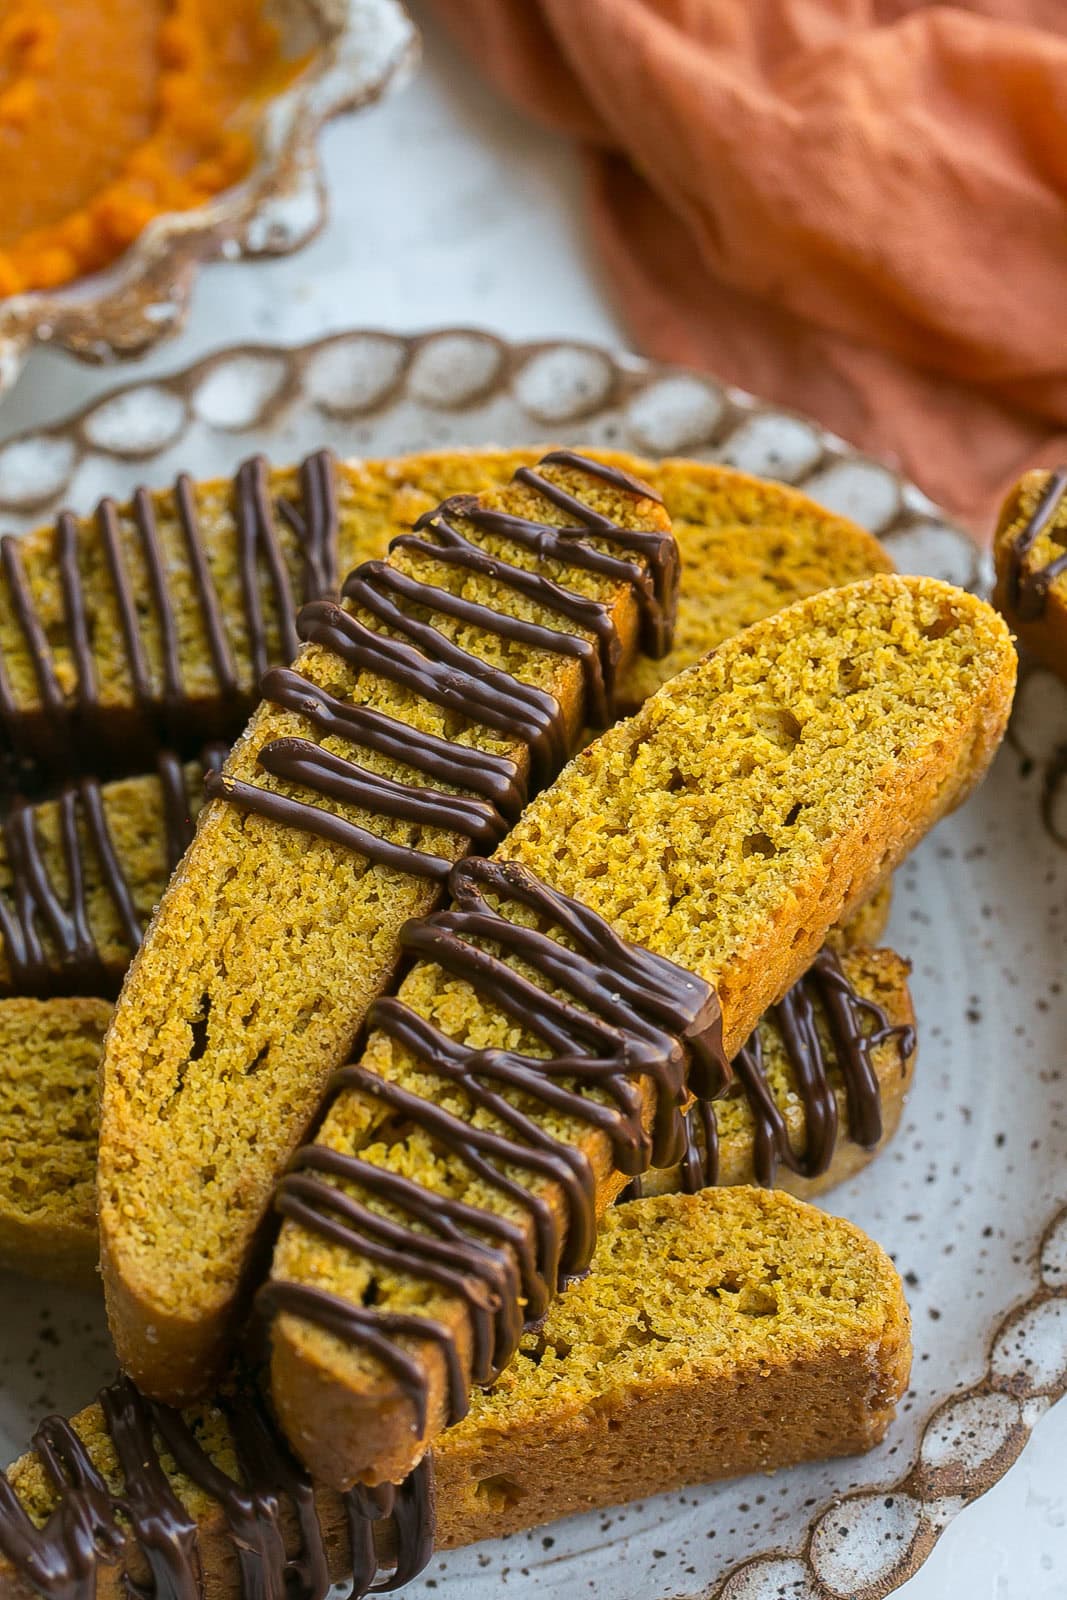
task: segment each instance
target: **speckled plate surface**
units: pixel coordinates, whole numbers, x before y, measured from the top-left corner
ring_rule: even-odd
[[[183,326],[199,264],[218,257],[228,260],[287,254],[313,239],[326,217],[326,198],[317,151],[318,132],[329,118],[371,103],[402,78],[418,56],[418,34],[400,0],[266,0],[288,58],[308,55],[307,64],[296,80],[264,103],[251,130],[255,143],[255,159],[246,179],[197,208],[156,217],[111,267],[57,288],[0,299],[0,394],[13,383],[34,343],[53,344],[91,363],[138,356]]]
[[[891,1251],[908,1285],[916,1332],[913,1386],[885,1443],[869,1456],[650,1499],[607,1514],[593,1514],[437,1560],[408,1594],[488,1600],[504,1591],[545,1600],[663,1600],[701,1595],[718,1600],[877,1600],[917,1570],[946,1524],[1010,1467],[1042,1412],[1067,1388],[1067,1118],[1063,1080],[1062,944],[1067,882],[1067,690],[1046,672],[1024,671],[1012,734],[979,796],[940,827],[900,872],[889,940],[912,960],[921,1045],[917,1081],[898,1139],[882,1160],[827,1198],[827,1206],[856,1220]],[[391,454],[424,447],[552,440],[612,444],[651,454],[685,453],[788,479],[884,536],[900,566],[981,587],[984,566],[970,542],[893,473],[808,424],[698,376],[571,343],[511,345],[485,334],[454,328],[412,338],[358,331],[295,350],[249,347],[222,352],[171,378],[118,390],[67,422],[0,447],[0,524],[24,529],[65,501],[84,510],[100,493],[165,482],[180,465],[204,476],[228,469],[255,449],[285,459],[327,441],[343,454]],[[0,1346],[0,1427],[10,1454],[23,1444],[42,1409],[82,1404],[111,1370],[101,1311],[93,1299],[10,1282]]]

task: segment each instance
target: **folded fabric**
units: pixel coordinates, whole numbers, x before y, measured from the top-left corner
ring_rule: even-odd
[[[613,291],[638,344],[659,358],[695,363],[777,402],[807,411],[844,437],[895,462],[941,504],[988,537],[999,498],[1021,470],[1067,452],[1067,316],[1061,291],[1067,268],[1067,10],[1060,0],[971,0],[947,6],[909,0],[581,0],[433,0],[437,10],[497,85],[529,113],[592,147],[592,224]]]

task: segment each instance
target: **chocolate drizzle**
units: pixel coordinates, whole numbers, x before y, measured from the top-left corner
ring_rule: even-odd
[[[872,1063],[872,1050],[889,1039],[896,1039],[903,1064],[914,1049],[914,1031],[909,1025],[893,1025],[879,1004],[859,994],[843,970],[836,954],[827,947],[771,1013],[790,1063],[803,1112],[804,1148],[798,1151],[790,1141],[788,1125],[766,1078],[760,1032],[756,1029],[733,1062],[735,1089],[746,1097],[753,1116],[753,1168],[756,1183],[774,1188],[780,1165],[808,1180],[827,1171],[838,1143],[838,1100],[829,1072],[831,1058],[838,1068],[845,1092],[848,1138],[866,1149],[875,1148],[882,1136],[881,1099],[878,1079]],[[697,1098],[686,1115],[686,1147],[681,1166],[681,1186],[688,1194],[719,1183],[718,1132],[715,1106],[705,1098]],[[817,1008],[823,1012],[833,1052],[829,1058],[817,1024]],[[639,1177],[626,1190],[626,1199],[638,1198],[642,1191]],[[873,1027],[864,1029],[864,1018],[873,1020]]]
[[[401,937],[405,949],[469,983],[483,999],[543,1044],[547,1057],[461,1045],[394,997],[375,1002],[368,1021],[418,1058],[422,1070],[463,1091],[468,1114],[456,1114],[357,1064],[345,1067],[333,1078],[333,1093],[355,1089],[386,1107],[396,1120],[420,1128],[526,1216],[529,1226],[439,1195],[361,1158],[312,1144],[298,1152],[275,1197],[280,1214],[383,1267],[401,1270],[457,1294],[467,1306],[472,1336],[471,1378],[489,1384],[512,1357],[523,1328],[520,1294],[530,1322],[544,1316],[561,1280],[585,1270],[596,1244],[596,1183],[591,1162],[579,1147],[555,1138],[524,1105],[574,1119],[608,1137],[616,1169],[631,1175],[682,1159],[687,1076],[709,1098],[728,1083],[718,1003],[712,987],[666,959],[622,940],[589,908],[548,886],[518,864],[466,859],[450,873],[451,909],[408,924]],[[273,1280],[258,1295],[261,1314],[295,1314],[367,1349],[388,1367],[414,1409],[418,1433],[425,1433],[428,1398],[420,1362],[396,1342],[409,1335],[434,1341],[442,1352],[448,1373],[450,1421],[466,1413],[470,1391],[451,1329],[432,1319],[353,1303],[309,1286]],[[568,942],[509,919],[489,898],[523,907]],[[389,1216],[373,1209],[337,1181],[388,1204]],[[653,1086],[655,1108],[650,1132],[646,1125],[644,1079]],[[545,988],[508,964],[509,956],[535,971]],[[554,1184],[562,1199],[562,1218],[544,1190]],[[493,1127],[474,1124],[478,1112],[491,1115]]]
[[[580,662],[589,722],[611,721],[621,644],[610,606],[509,561],[472,540],[459,523],[534,554],[630,587],[640,611],[645,648],[660,655],[668,647],[676,604],[678,565],[675,541],[661,530],[626,530],[534,469],[523,467],[514,477],[574,521],[562,527],[487,508],[474,496],[455,496],[419,519],[412,532],[395,539],[390,547],[488,580],[562,618],[563,629],[528,621],[405,573],[386,561],[367,561],[349,575],[342,591],[353,610],[322,600],[305,605],[296,624],[300,638],[328,649],[354,671],[368,671],[529,750],[533,781],[549,782],[569,756],[567,722],[555,697],[484,661],[452,640],[427,616],[436,614],[513,642]],[[498,844],[526,800],[527,787],[517,762],[414,730],[401,720],[351,705],[285,670],[268,672],[262,686],[265,698],[306,717],[319,732],[403,762],[430,781],[424,786],[385,776],[302,737],[270,741],[258,754],[262,770],[320,796],[411,824],[449,831],[481,851]],[[384,838],[309,801],[224,774],[209,779],[208,794],[355,851],[377,864],[443,882],[452,868],[450,859]],[[636,479],[562,450],[544,461],[587,474],[628,493],[651,494]],[[433,786],[449,782],[474,793],[456,795]],[[624,555],[587,541],[601,539],[623,549]]]
[[[297,653],[296,614],[298,603],[336,593],[337,516],[332,455],[322,450],[307,458],[300,468],[301,506],[282,499],[271,505],[267,464],[258,456],[242,464],[234,478],[236,547],[251,670],[244,684],[231,648],[226,620],[197,517],[194,486],[183,473],[173,488],[176,518],[219,699],[236,733],[256,683],[275,655],[287,661]],[[71,697],[64,692],[48,636],[24,567],[19,541],[10,535],[0,541],[0,575],[35,674],[39,706],[21,706],[0,661],[0,722],[14,751],[70,768],[72,747],[94,758],[111,717],[102,705],[91,639],[100,622],[99,603],[85,594],[77,519],[65,511],[57,519],[54,544],[67,639],[77,680]],[[137,556],[147,580],[147,610],[159,639],[159,679],[152,669],[139,596],[127,565],[116,504],[108,497],[100,502],[94,515],[122,640],[132,697],[144,729],[170,742],[203,729],[203,713],[185,683],[177,602],[152,495],[142,487],[134,492],[130,513]],[[280,517],[295,534],[302,557],[301,593],[294,596],[276,519]],[[265,571],[273,604],[269,616],[264,609],[260,579]]]
[[[1027,567],[1026,557],[1046,528],[1053,522],[1067,492],[1067,467],[1060,467],[1050,478],[1030,518],[1011,544],[1007,580],[1009,602],[1021,621],[1037,620],[1044,612],[1049,591],[1056,578],[1067,569],[1067,551],[1042,567],[1031,570]]]
[[[295,1459],[251,1382],[238,1384],[216,1400],[231,1434],[241,1478],[233,1478],[210,1457],[182,1413],[141,1396],[128,1378],[121,1377],[97,1397],[125,1480],[120,1492],[111,1491],[80,1438],[65,1420],[53,1416],[40,1425],[33,1443],[58,1501],[42,1529],[30,1519],[6,1476],[0,1475],[0,1549],[23,1579],[47,1600],[95,1600],[99,1568],[122,1565],[124,1591],[135,1600],[203,1600],[204,1577],[197,1520],[185,1509],[163,1464],[163,1454],[220,1508],[225,1534],[236,1554],[243,1600],[324,1600],[331,1586],[327,1550],[311,1479]],[[356,1488],[342,1497],[348,1526],[353,1577],[350,1600],[407,1583],[423,1569],[432,1551],[434,1512],[432,1460],[427,1456],[400,1487]],[[396,1570],[380,1581],[373,1525],[391,1517],[397,1544]],[[146,1587],[132,1580],[126,1565],[132,1543],[139,1551],[152,1579]],[[299,1543],[295,1555],[286,1553],[286,1505],[293,1512]]]
[[[56,800],[65,887],[53,875],[39,829],[38,808],[19,801],[0,823],[10,883],[0,894],[0,925],[9,991],[23,995],[85,994],[115,994],[122,973],[111,971],[97,944],[91,925],[87,868],[93,861],[118,917],[120,935],[130,954],[139,946],[143,932],[133,887],[109,829],[101,784],[91,777],[64,786]],[[163,751],[157,759],[157,773],[161,782],[168,872],[174,869],[192,838],[191,806],[183,765],[173,752]],[[216,769],[225,757],[225,746],[211,745],[202,754],[206,766]]]

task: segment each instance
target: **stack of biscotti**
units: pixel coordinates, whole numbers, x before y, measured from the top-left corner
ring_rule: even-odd
[[[848,1026],[836,1027],[820,983],[806,974],[779,1006],[765,1013],[746,1048],[750,1057],[758,1050],[769,1099],[743,1092],[717,1102],[696,1102],[687,1114],[686,1156],[673,1168],[652,1170],[635,1180],[627,1193],[692,1192],[712,1184],[766,1183],[810,1197],[845,1179],[874,1157],[895,1132],[915,1064],[914,1015],[907,983],[907,965],[896,953],[844,940],[839,960]],[[96,1214],[99,1062],[112,1009],[103,999],[0,999],[0,1265],[52,1281],[90,1284],[96,1280],[99,1248]],[[810,1005],[818,1047],[799,1056],[793,1015]],[[868,1126],[855,1096],[869,1059],[871,1090],[866,1102],[879,1118],[875,1129]],[[715,1129],[714,1152],[709,1152],[708,1125]]]
[[[13,994],[56,994],[45,1004],[0,1003],[0,1085],[6,1092],[13,1122],[0,1122],[5,1148],[21,1150],[20,1175],[0,1201],[0,1246],[5,1264],[43,1273],[85,1277],[96,1254],[95,1205],[87,1201],[95,1148],[96,1101],[82,1075],[93,1070],[94,1047],[109,1011],[64,997],[77,992],[114,996],[139,934],[190,834],[200,803],[200,769],[162,752],[153,775],[100,785],[100,803],[90,807],[74,785],[62,801],[22,814],[19,834],[31,845],[13,861],[0,850],[0,917],[17,936],[26,921],[35,937],[0,944],[0,972],[16,958],[8,986]],[[75,537],[86,605],[98,619],[115,599],[115,572],[93,544],[117,528],[135,597],[160,591],[153,542],[161,542],[173,592],[164,592],[161,613],[140,603],[141,635],[124,660],[115,636],[93,629],[109,697],[99,712],[120,730],[131,725],[140,701],[138,662],[157,663],[156,688],[161,693],[167,617],[173,615],[180,656],[189,727],[207,727],[204,647],[189,609],[198,595],[196,550],[202,546],[211,573],[220,574],[217,614],[244,665],[244,695],[254,652],[242,587],[229,581],[242,568],[242,489],[266,483],[295,592],[304,593],[292,520],[310,516],[326,575],[336,571],[330,529],[344,561],[383,554],[389,542],[439,497],[465,486],[478,489],[503,481],[535,452],[485,452],[432,455],[341,467],[319,454],[293,473],[250,463],[238,472],[234,495],[222,484],[193,485],[182,478],[174,495],[139,496],[126,507],[104,502],[92,519],[31,535],[18,546],[23,566],[39,603],[59,676],[70,688],[74,650],[62,642],[63,595],[48,588],[60,534]],[[717,467],[685,462],[643,463],[612,454],[612,463],[651,475],[672,512],[684,564],[675,645],[663,663],[641,658],[624,680],[623,701],[654,687],[664,673],[681,669],[733,631],[792,597],[890,566],[876,540],[793,491]],[[885,925],[888,884],[840,932],[845,943],[876,943]],[[257,548],[264,649],[272,660],[282,636],[271,611],[266,550]],[[35,1062],[39,1081],[35,1105],[45,1113],[37,1165],[26,1154],[26,1085]],[[64,807],[70,811],[80,871],[71,883],[59,833]],[[55,1196],[44,1179],[58,1164],[82,1175]],[[196,509],[194,544],[173,543],[191,506]],[[5,634],[5,659],[18,679],[21,643]],[[774,1081],[784,1100],[793,1098],[789,1071]],[[94,765],[106,770],[111,742],[94,751]],[[888,1093],[886,1127],[894,1126],[899,1100]],[[91,1140],[85,1140],[85,1098],[91,1096]],[[155,540],[128,541],[147,522]],[[725,1171],[745,1172],[745,1157],[727,1161]],[[52,917],[40,917],[41,885]],[[36,682],[44,670],[39,662],[28,675]],[[836,1155],[827,1182],[841,1166]]]
[[[451,495],[499,488],[545,452],[519,450],[436,453],[381,461],[336,462],[327,452],[316,452],[295,469],[271,469],[258,457],[243,463],[232,480],[194,482],[182,474],[172,491],[139,491],[128,505],[105,499],[90,517],[63,514],[55,525],[3,543],[0,567],[0,739],[9,752],[65,775],[78,758],[97,776],[133,770],[146,741],[233,740],[256,701],[259,678],[268,665],[287,665],[297,651],[295,620],[300,603],[335,594],[342,576],[365,559],[380,559],[418,517]],[[639,478],[659,494],[673,523],[685,572],[673,648],[658,664],[636,660],[623,676],[619,704],[629,708],[737,629],[804,595],[892,568],[877,540],[793,490],[714,465],[684,461],[645,462],[613,451],[588,454]]]
[[[879,893],[894,862],[980,775],[1002,730],[1011,688],[1011,652],[986,609],[942,585],[881,578],[794,608],[729,643],[586,753],[516,819],[528,783],[548,783],[586,719],[609,720],[624,696],[634,638],[665,655],[674,555],[652,497],[621,470],[558,452],[503,491],[452,500],[346,584],[346,609],[313,604],[299,625],[311,644],[291,671],[267,678],[268,702],[213,789],[214,800],[126,987],[105,1052],[100,1192],[109,1306],[122,1350],[155,1394],[175,1399],[207,1386],[233,1334],[265,1198],[292,1142],[288,1128],[261,1151],[264,1110],[308,1121],[342,1036],[336,1026],[306,1072],[279,1071],[282,1043],[299,1058],[317,988],[328,1006],[345,960],[363,962],[406,879],[421,918],[393,937],[393,954],[421,957],[395,1000],[375,1005],[367,1050],[341,1073],[321,1134],[277,1191],[285,1224],[260,1310],[272,1322],[269,1381],[278,1415],[301,1455],[334,1486],[397,1479],[466,1404],[469,1387],[502,1369],[505,1394],[524,1314],[553,1316],[557,1277],[586,1266],[607,1204],[630,1177],[663,1188],[722,1180],[732,1159],[760,1180],[819,1186],[841,1171],[837,1124],[872,1149],[890,1124],[912,1061],[903,975],[891,957],[816,955],[833,922]],[[203,930],[197,1004],[168,1011],[180,933]],[[848,1433],[841,1410],[805,1451],[776,1441],[759,1464],[832,1451]],[[241,970],[241,914],[257,911],[261,974]],[[152,1168],[163,1157],[180,1212],[173,1220],[151,1199]],[[257,1162],[244,1189],[218,1167],[252,1138]],[[854,1348],[835,1375],[838,1401],[864,1389]],[[558,1514],[575,1502],[528,1490],[524,1519]],[[506,1531],[514,1480],[499,1466],[493,1531]],[[619,1469],[596,1491],[605,1501],[642,1490]],[[490,852],[491,862],[454,865],[465,837]],[[219,1201],[241,1213],[217,1254]],[[737,1093],[715,1106],[705,1102],[728,1078],[733,1055]],[[793,1388],[792,1440],[812,1418]],[[355,1498],[372,1521],[382,1491],[352,1490]],[[639,1200],[618,1213],[652,1215],[666,1200]],[[198,1102],[201,1125],[181,1124],[181,1100]],[[426,915],[448,882],[456,907]],[[351,919],[351,887],[376,912]],[[679,1462],[663,1457],[664,1486],[678,1480]],[[822,1082],[810,1080],[811,1051],[823,1058]],[[150,1407],[168,1451],[174,1439]]]
[[[802,601],[729,640],[575,760],[553,787],[532,802],[497,853],[504,873],[527,868],[546,889],[463,882],[457,922],[434,916],[405,943],[422,956],[392,1001],[375,1008],[361,1061],[342,1075],[299,1182],[282,1186],[283,1225],[266,1300],[273,1322],[271,1391],[278,1416],[301,1456],[328,1482],[399,1480],[463,1404],[467,1387],[507,1360],[507,1333],[487,1345],[469,1295],[430,1270],[417,1243],[431,1194],[504,1225],[526,1298],[551,1299],[553,1264],[579,1271],[597,1218],[626,1181],[628,1163],[613,1124],[555,1092],[536,1096],[522,1062],[575,1049],[565,1029],[561,1045],[529,996],[519,1004],[495,965],[484,983],[463,934],[510,952],[512,919],[568,929],[589,912],[652,957],[664,957],[717,992],[727,1056],[737,1055],[764,1007],[812,963],[829,923],[870,892],[928,829],[978,782],[1004,731],[1016,661],[1007,629],[986,604],[933,580],[882,577]],[[188,1379],[158,1338],[137,1341],[138,1374],[155,1393]],[[546,1140],[573,1152],[579,1175],[565,1178],[543,1148]],[[375,1218],[383,1206],[404,1225],[384,1251]],[[645,1078],[641,1098],[645,1129],[662,1094]],[[538,1157],[520,1160],[514,1141],[519,1108],[523,1137]],[[125,1300],[107,1283],[119,1334]],[[105,1248],[105,1277],[114,1278],[120,1252]],[[553,984],[565,983],[558,961],[542,958]],[[558,895],[577,898],[582,912],[557,906]]]
[[[637,1201],[617,1208],[607,1217],[588,1276],[554,1304],[542,1326],[524,1336],[516,1360],[491,1392],[475,1394],[468,1417],[441,1437],[435,1452],[437,1546],[446,1549],[638,1496],[793,1462],[859,1453],[880,1440],[907,1382],[910,1359],[908,1316],[899,1278],[888,1258],[853,1226],[779,1194],[744,1188]],[[313,1484],[289,1455],[255,1389],[230,1382],[207,1403],[176,1414],[145,1401],[122,1380],[65,1425],[52,1418],[30,1453],[9,1469],[9,1494],[0,1500],[0,1595],[27,1600],[35,1593],[68,1593],[75,1576],[106,1600],[153,1581],[155,1591],[220,1600],[287,1592],[287,1579],[306,1600],[324,1600],[330,1580],[356,1577],[354,1594],[363,1594],[377,1576],[401,1584],[424,1564],[434,1531],[425,1471],[389,1498]],[[76,1541],[91,1517],[94,1550]]]

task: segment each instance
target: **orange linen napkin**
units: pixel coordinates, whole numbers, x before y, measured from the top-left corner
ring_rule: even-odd
[[[895,462],[942,505],[988,535],[1000,495],[1022,469],[1067,455],[1067,0],[975,0],[939,6],[915,0],[432,0],[474,59],[528,113],[580,140],[590,148],[592,224],[613,291],[638,344],[656,357],[704,366],[725,379],[813,415],[846,438]]]

